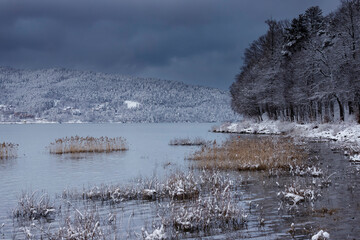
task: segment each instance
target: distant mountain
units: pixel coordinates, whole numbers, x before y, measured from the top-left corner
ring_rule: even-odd
[[[230,97],[228,92],[216,89],[198,86],[192,86],[179,82],[147,78],[128,77],[119,75],[61,69],[31,70],[21,70],[10,68],[0,68],[0,122],[39,121],[78,122],[219,122],[236,119],[236,117],[230,107]]]

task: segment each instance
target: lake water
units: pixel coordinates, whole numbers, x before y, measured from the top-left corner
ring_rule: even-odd
[[[170,171],[180,169],[188,170],[189,161],[184,159],[199,147],[176,147],[168,145],[169,141],[175,138],[190,138],[201,137],[207,140],[216,140],[220,142],[230,136],[226,134],[217,134],[209,132],[213,124],[24,124],[22,125],[0,125],[0,142],[6,141],[19,144],[17,159],[0,160],[0,225],[5,222],[5,228],[9,230],[12,226],[10,215],[12,210],[16,205],[18,196],[24,191],[44,190],[51,195],[60,194],[64,189],[75,188],[80,189],[95,185],[106,184],[117,184],[126,183],[137,177],[149,177],[156,176],[160,178]],[[247,227],[234,233],[218,234],[214,239],[223,239],[226,235],[230,239],[240,238],[265,239],[290,239],[289,231],[291,223],[294,223],[298,231],[296,239],[308,239],[309,234],[321,229],[327,230],[337,239],[356,239],[360,234],[358,223],[360,219],[360,175],[356,167],[350,164],[342,154],[331,151],[329,145],[321,143],[312,143],[313,153],[317,163],[328,175],[334,173],[331,185],[321,190],[321,196],[315,203],[298,207],[289,211],[281,206],[277,193],[283,191],[285,186],[294,181],[305,182],[310,185],[318,181],[311,178],[271,177],[265,172],[252,173],[244,172],[240,173],[244,183],[238,187],[239,195],[239,200],[249,213],[249,218]],[[115,137],[121,136],[128,140],[129,151],[104,154],[58,155],[49,154],[48,145],[58,138],[74,135],[100,137],[100,136]],[[122,212],[125,218],[137,212],[147,212],[147,217],[150,222],[153,216],[156,203],[151,202],[140,205],[136,203],[128,203],[121,205],[121,209],[131,209]],[[334,215],[317,213],[312,211],[326,207],[334,210]],[[8,239],[8,235],[1,235],[5,231],[0,229],[0,238]],[[259,225],[259,218],[264,218],[266,225]]]
[[[221,139],[225,137],[208,131],[213,124],[183,124],[24,124],[0,125],[0,142],[10,142],[19,144],[18,153],[18,159],[0,160],[0,222],[6,215],[8,210],[13,207],[18,197],[23,190],[44,190],[51,194],[60,193],[66,188],[80,188],[95,184],[118,183],[123,183],[136,177],[143,177],[160,176],[168,169],[163,167],[170,163],[170,167],[180,168],[187,164],[184,158],[189,154],[194,151],[195,147],[176,147],[168,145],[169,141],[175,138],[190,138],[201,137],[207,140]],[[98,137],[102,136],[113,137],[125,137],[129,146],[129,150],[124,152],[117,152],[105,154],[85,154],[75,157],[67,154],[63,155],[49,154],[48,145],[58,138],[76,136],[74,135]]]

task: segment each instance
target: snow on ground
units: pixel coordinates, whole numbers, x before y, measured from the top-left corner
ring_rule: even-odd
[[[125,102],[124,100],[124,104],[126,104],[128,109],[138,108],[140,105],[140,103],[139,102],[126,100]]]
[[[291,135],[295,136],[311,138],[321,140],[319,139],[356,143],[360,143],[360,125],[355,123],[335,123],[319,124],[317,123],[301,124],[291,122],[273,121],[263,121],[258,123],[250,121],[245,121],[237,123],[226,123],[222,125],[214,130],[216,132],[241,133],[256,134],[264,134],[287,135]]]

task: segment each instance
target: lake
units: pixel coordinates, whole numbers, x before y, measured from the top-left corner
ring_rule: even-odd
[[[228,138],[229,134],[217,134],[209,132],[213,124],[199,124],[178,123],[174,124],[44,124],[0,125],[0,142],[11,142],[19,144],[17,159],[0,159],[0,225],[5,222],[5,227],[0,231],[5,239],[10,238],[13,225],[10,215],[22,191],[44,190],[52,196],[59,195],[66,189],[81,189],[103,184],[125,184],[138,177],[145,178],[157,177],[161,179],[170,172],[179,170],[188,171],[189,161],[185,158],[199,148],[194,146],[181,147],[169,146],[170,139],[179,138],[192,138],[199,137],[220,142]],[[246,227],[229,232],[204,233],[200,236],[219,239],[226,238],[279,239],[289,239],[290,224],[294,223],[298,231],[294,238],[303,239],[320,229],[328,230],[335,238],[349,239],[360,234],[357,224],[360,218],[359,196],[360,175],[356,167],[350,164],[342,154],[332,151],[329,145],[324,143],[308,143],[317,165],[323,169],[327,176],[334,173],[331,186],[319,190],[320,197],[315,202],[291,209],[285,208],[277,194],[284,190],[284,186],[294,181],[303,182],[308,185],[316,185],[321,180],[312,178],[269,176],[268,172],[251,172],[231,173],[236,178],[240,178],[236,191],[239,205],[244,208],[249,216]],[[58,138],[74,135],[100,137],[125,137],[129,147],[129,151],[99,154],[59,155],[49,154],[48,145]],[[124,223],[128,221],[129,215],[133,216],[134,231],[141,231],[143,222],[151,222],[157,215],[155,202],[136,203],[131,202],[120,205]],[[317,210],[325,208],[335,214],[322,213]],[[180,238],[195,238],[194,234],[180,235]],[[106,215],[109,207],[98,207]],[[136,238],[136,235],[129,234],[127,238]],[[259,224],[259,222],[263,218],[266,224]],[[23,235],[18,234],[17,238],[23,239]],[[298,229],[306,229],[309,233]]]

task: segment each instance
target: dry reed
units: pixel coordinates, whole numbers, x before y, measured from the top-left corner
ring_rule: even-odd
[[[2,142],[4,143],[0,143],[0,159],[2,159],[13,158],[17,156],[17,152],[18,144],[10,143]]]
[[[242,138],[233,138],[220,145],[215,143],[211,145],[205,146],[188,158],[192,160],[197,160],[197,167],[209,169],[238,170],[254,170],[289,169],[293,166],[302,165],[308,157],[306,150],[303,147],[296,144],[293,139],[289,138],[270,137],[254,138]]]
[[[87,137],[71,136],[73,137],[68,137],[56,139],[55,142],[50,144],[50,153],[54,154],[77,153],[83,153],[87,152],[94,153],[100,153],[105,152],[107,153],[115,151],[123,151],[128,150],[126,140],[120,137],[113,138],[103,137],[96,138],[88,136]]]
[[[172,139],[169,143],[169,145],[176,146],[195,146],[206,145],[208,142],[203,139],[199,137],[197,137],[193,139],[187,138],[178,138]]]

